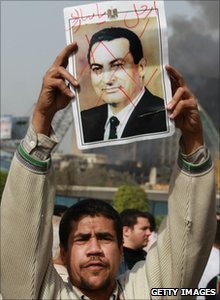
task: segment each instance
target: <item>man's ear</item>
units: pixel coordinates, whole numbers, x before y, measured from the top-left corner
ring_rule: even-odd
[[[125,237],[129,237],[131,231],[130,227],[126,226],[123,226],[123,236]]]
[[[139,77],[143,79],[145,77],[146,71],[147,62],[145,62],[147,61],[143,58],[139,61],[138,66]]]

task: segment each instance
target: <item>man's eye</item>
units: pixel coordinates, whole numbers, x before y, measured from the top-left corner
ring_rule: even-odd
[[[101,237],[98,239],[104,241],[108,242],[113,240],[113,238],[109,236],[103,236],[105,237]]]
[[[86,239],[78,238],[73,240],[75,241],[73,242],[84,242],[85,240]]]
[[[112,68],[118,69],[119,68],[123,67],[124,65],[124,63],[120,62],[116,62],[118,63],[114,63],[112,66]]]
[[[81,244],[86,242],[87,240],[88,242],[88,238],[80,237],[76,237],[78,238],[75,238],[73,242],[76,243],[81,243]]]
[[[102,70],[102,68],[97,66],[93,66],[91,69],[93,73],[97,74],[101,74]]]

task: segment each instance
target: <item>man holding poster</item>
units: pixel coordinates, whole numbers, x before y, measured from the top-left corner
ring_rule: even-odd
[[[196,100],[183,78],[175,69],[168,65],[166,69],[171,79],[173,95],[166,109],[182,133],[178,162],[174,167],[170,184],[168,216],[161,225],[156,243],[149,251],[146,260],[135,265],[132,270],[117,279],[116,276],[122,254],[122,232],[119,215],[110,204],[100,200],[82,200],[67,210],[61,221],[60,234],[61,255],[69,274],[68,283],[64,282],[55,270],[52,260],[52,220],[55,191],[55,185],[51,167],[51,152],[56,143],[51,123],[56,113],[67,106],[74,96],[66,81],[76,88],[78,84],[74,77],[66,70],[68,58],[77,47],[73,42],[62,51],[44,77],[41,92],[33,114],[32,123],[25,138],[19,146],[12,163],[3,195],[1,206],[1,225],[3,229],[1,233],[1,292],[4,300],[8,299],[99,300],[132,300],[165,299],[160,292],[171,288],[175,293],[171,299],[180,299],[176,292],[181,288],[196,288],[208,258],[213,241],[215,230],[215,190],[214,169],[209,152],[204,143],[202,127]],[[159,298],[157,292],[158,287],[160,291]]]
[[[91,72],[91,79],[92,85],[99,99],[106,103],[81,112],[84,142],[96,142],[102,140],[118,139],[152,133],[167,131],[165,105],[163,99],[153,95],[144,85],[144,79],[146,71],[146,61],[143,54],[142,44],[138,36],[132,31],[126,28],[116,27],[111,27],[102,29],[94,34],[91,39],[88,52],[88,61]]]

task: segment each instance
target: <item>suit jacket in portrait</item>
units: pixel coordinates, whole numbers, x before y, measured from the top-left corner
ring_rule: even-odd
[[[157,132],[163,132],[167,130],[166,114],[164,100],[152,94],[149,90],[145,89],[145,93],[140,100],[129,118],[122,134],[122,138],[152,133]],[[85,143],[100,141],[104,139],[104,129],[108,115],[108,104],[105,104],[98,106],[81,112],[81,117],[83,130],[84,140]]]

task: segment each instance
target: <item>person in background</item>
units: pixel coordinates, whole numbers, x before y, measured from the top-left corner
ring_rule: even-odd
[[[122,274],[129,269],[129,270],[138,262],[145,259],[147,253],[143,248],[147,246],[151,232],[151,226],[146,214],[146,213],[141,211],[137,209],[126,209],[119,213],[122,221],[123,231],[123,259],[120,265],[119,274]]]
[[[216,294],[214,295],[207,295],[205,296],[205,300],[220,300],[220,272],[218,275],[211,279],[209,283],[208,283],[206,288],[208,289],[212,289],[216,291]]]
[[[146,215],[150,224],[151,235],[149,236],[148,243],[143,249],[147,252],[148,252],[150,248],[155,242],[157,238],[157,230],[156,221],[154,215],[149,212],[145,212]]]
[[[214,243],[212,247],[210,255],[206,266],[198,286],[200,288],[207,288],[208,283],[212,280],[212,284],[217,282],[217,278],[220,282],[220,276],[219,278],[220,272],[220,214],[217,214],[216,218],[217,226]],[[197,300],[206,300],[205,296],[199,296],[198,295]],[[208,296],[207,299],[209,299]],[[214,296],[213,299],[215,299]]]

